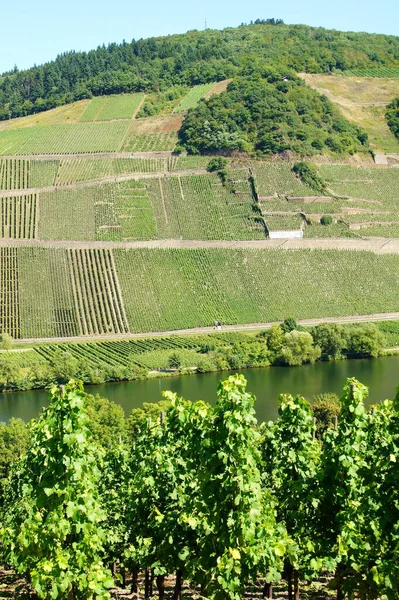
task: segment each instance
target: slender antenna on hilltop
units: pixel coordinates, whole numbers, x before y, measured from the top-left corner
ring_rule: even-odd
[[[205,30],[207,30],[207,20],[205,17]]]

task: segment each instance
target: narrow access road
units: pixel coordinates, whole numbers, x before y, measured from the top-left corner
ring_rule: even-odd
[[[214,248],[227,249],[261,249],[268,250],[272,249],[297,250],[309,249],[370,251],[379,254],[399,254],[399,238],[383,238],[375,237],[366,239],[360,238],[323,238],[313,239],[309,238],[285,239],[233,240],[199,240],[165,239],[126,242],[57,240],[53,241],[0,239],[0,247],[35,246],[53,248],[70,248],[93,249],[97,248],[112,249],[122,248],[135,249],[145,248],[158,249],[210,249]]]
[[[79,336],[66,338],[31,338],[14,340],[14,344],[27,344],[66,342],[96,342],[125,340],[129,340],[153,337],[161,337],[177,335],[192,335],[214,333],[218,331],[215,327],[211,326],[168,331],[124,334]],[[377,313],[368,315],[357,315],[337,317],[331,317],[297,320],[298,325],[307,326],[313,326],[323,323],[335,323],[339,324],[354,323],[375,322],[389,320],[399,320],[399,313]],[[225,332],[255,331],[269,328],[282,322],[277,320],[276,322],[258,323],[227,325],[223,325],[220,331]]]

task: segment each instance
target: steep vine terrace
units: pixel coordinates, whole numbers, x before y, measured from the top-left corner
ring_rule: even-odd
[[[190,87],[185,82],[162,81],[162,91],[132,89],[127,93],[88,97],[42,112],[0,121],[0,333],[9,333],[15,340],[122,339],[137,334],[213,326],[216,320],[228,325],[281,321],[288,316],[305,319],[398,312],[399,248],[399,172],[396,167],[399,145],[394,133],[385,122],[385,106],[394,101],[399,86],[399,49],[396,58],[386,53],[383,73],[370,66],[365,70],[322,73],[327,67],[300,60],[296,68],[280,57],[256,62],[252,67],[229,68],[221,58],[207,80]],[[368,103],[356,112],[353,97],[359,89],[372,89],[381,124],[377,135],[364,116]],[[260,25],[241,29],[256,32],[256,39],[287,30]],[[3,77],[0,81],[2,107],[11,110]],[[5,77],[11,84],[19,79],[16,74]],[[376,36],[382,49],[387,38]],[[303,75],[306,68],[317,73]],[[298,44],[304,31],[298,30]]]

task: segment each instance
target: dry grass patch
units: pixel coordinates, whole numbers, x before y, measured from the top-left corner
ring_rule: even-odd
[[[349,77],[340,75],[318,74],[300,74],[307,84],[321,93],[323,93],[336,103],[345,105],[353,103],[357,105],[362,104],[388,104],[395,97],[399,95],[399,79],[393,78]]]
[[[325,95],[338,106],[343,116],[363,129],[368,133],[371,147],[377,152],[388,153],[399,153],[399,143],[389,129],[385,117],[385,106],[394,98],[399,95],[399,79],[383,78],[372,78],[350,77],[339,75],[313,74],[300,74],[306,83],[320,93]]]
[[[0,130],[17,129],[31,126],[44,125],[54,125],[58,124],[77,123],[90,100],[86,99],[55,108],[51,110],[36,114],[0,122]]]

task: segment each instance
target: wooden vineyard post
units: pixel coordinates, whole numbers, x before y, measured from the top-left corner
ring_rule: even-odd
[[[293,568],[291,564],[288,564],[287,569],[287,574],[288,594],[288,600],[293,600],[293,583],[292,578],[293,572]]]
[[[173,600],[181,600],[182,587],[183,579],[182,575],[182,570],[180,569],[176,571],[176,579],[174,593]]]
[[[338,565],[335,574],[337,593],[336,599],[339,600],[344,600],[343,583],[343,569],[342,565]]]
[[[149,586],[149,597],[152,597],[153,595],[153,591],[154,575],[152,569],[150,569]]]
[[[317,421],[316,417],[314,417],[313,422],[313,439],[317,438],[316,437]]]
[[[266,599],[267,600],[272,600],[273,596],[273,584],[271,583],[265,583],[263,590],[262,597]]]
[[[299,574],[298,570],[295,569],[293,575],[294,573],[294,600],[300,600],[299,585]]]
[[[145,594],[144,594],[146,599],[150,597],[150,572],[149,568],[146,568],[145,571],[145,584],[144,588]]]
[[[165,596],[165,576],[163,575],[158,575],[156,578],[156,583],[158,591],[159,596],[159,600],[164,600]]]
[[[134,568],[132,572],[132,576],[131,593],[133,594],[137,594],[138,592],[138,569],[136,568]]]

